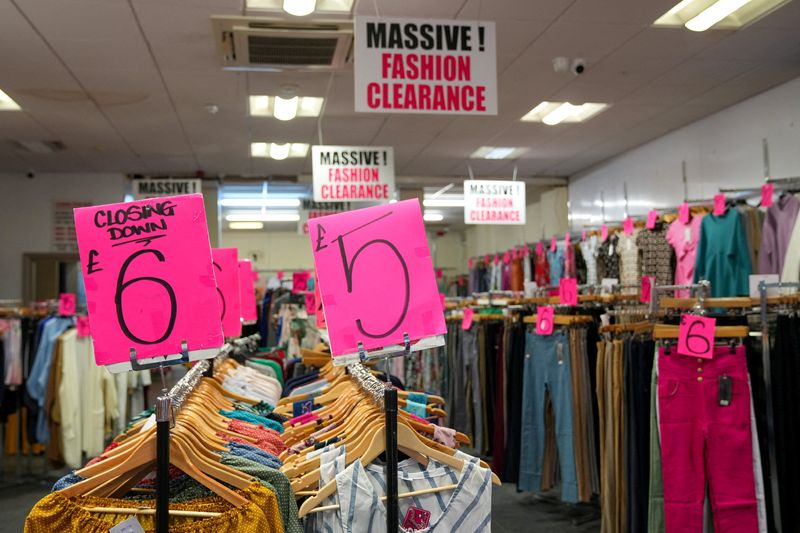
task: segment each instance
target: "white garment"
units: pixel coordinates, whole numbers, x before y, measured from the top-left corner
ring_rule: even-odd
[[[3,333],[3,339],[5,374],[4,384],[14,386],[21,385],[23,380],[22,346],[21,335],[21,323],[19,319],[13,318],[0,321],[0,329]]]
[[[597,258],[598,238],[596,235],[592,235],[580,244],[581,253],[585,261],[587,272],[587,284],[592,285],[598,285],[597,272]]]
[[[800,216],[798,216],[794,225],[786,252],[781,278],[781,282],[796,282],[800,281]]]

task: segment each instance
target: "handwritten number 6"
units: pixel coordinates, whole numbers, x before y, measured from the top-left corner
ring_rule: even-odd
[[[710,345],[708,340],[702,335],[693,333],[695,326],[699,326],[701,330],[705,328],[705,324],[698,321],[690,324],[686,337],[686,348],[695,354],[706,354],[710,349]],[[691,346],[692,339],[696,339],[698,342],[702,342],[704,347],[698,351]]]
[[[173,330],[175,324],[177,311],[177,305],[175,293],[171,286],[163,279],[147,276],[139,277],[124,281],[125,276],[128,266],[139,256],[148,253],[154,254],[159,262],[164,262],[165,258],[161,252],[156,250],[141,250],[129,256],[123,264],[120,270],[117,282],[117,289],[115,293],[115,302],[118,321],[123,332],[128,338],[140,344],[156,344],[163,341],[169,337]],[[162,336],[155,340],[150,341],[138,337],[131,332],[126,323],[123,312],[122,298],[124,290],[133,284],[142,281],[150,281],[159,284],[166,290],[170,300],[170,315],[169,322],[165,331]]]

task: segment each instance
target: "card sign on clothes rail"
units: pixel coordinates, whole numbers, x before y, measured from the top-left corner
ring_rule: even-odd
[[[559,302],[561,305],[574,306],[578,305],[578,299],[577,280],[574,278],[561,278],[559,282]]]
[[[312,165],[314,196],[315,202],[357,202],[361,201],[384,202],[394,199],[395,189],[394,154],[392,147],[324,146],[318,145],[312,147]]]
[[[311,274],[309,271],[301,271],[292,273],[292,292],[299,293],[306,291],[308,288],[308,284]]]
[[[238,250],[234,248],[212,248],[213,263],[220,305],[220,318],[225,337],[239,337],[241,333],[241,306],[239,280]]]
[[[536,333],[539,335],[551,335],[554,330],[554,308],[551,306],[539,306],[537,312]]]
[[[257,321],[257,311],[254,282],[256,278],[252,269],[252,264],[250,260],[243,259],[238,261],[238,272],[239,290],[241,306],[241,318],[243,322],[250,323]]]
[[[62,293],[59,295],[58,314],[61,316],[66,317],[70,317],[74,315],[76,311],[76,293]]]
[[[678,345],[678,354],[693,357],[708,359],[712,359],[713,355],[716,319],[714,318],[688,314],[682,314],[680,323]]]
[[[468,307],[463,309],[463,314],[461,328],[466,331],[470,329],[473,322],[474,310]]]
[[[90,336],[90,325],[88,316],[76,316],[76,330],[78,337],[86,337]]]
[[[131,371],[130,356],[132,348],[139,364],[181,359],[181,342],[186,342],[191,360],[214,357],[224,342],[220,321],[220,313],[202,194],[194,194],[75,209],[76,228],[96,362],[114,372]]]
[[[464,224],[509,225],[524,225],[526,216],[525,187],[524,183],[515,181],[479,180],[465,180],[464,185]]]
[[[327,323],[326,323],[322,297],[321,297],[319,276],[315,279],[314,290],[314,300],[315,312],[312,314],[315,314],[315,319],[317,328],[322,329],[327,329]]]
[[[366,350],[379,349],[379,353],[395,352],[397,345],[403,345],[405,333],[412,342],[425,339],[412,345],[412,351],[443,345],[446,326],[441,307],[419,202],[415,199],[323,217],[309,221],[312,249],[330,337],[331,352],[340,365],[358,357],[359,341]]]
[[[489,115],[498,114],[497,93],[495,23],[482,21],[355,17],[355,111],[360,112]]]
[[[304,295],[305,301],[305,305],[306,311],[308,315],[316,315],[316,306],[315,291],[309,291]]]
[[[761,188],[761,196],[760,207],[767,208],[771,206],[773,202],[774,184],[769,183],[765,183]]]
[[[648,304],[650,303],[652,293],[652,289],[655,285],[655,277],[649,276],[641,277],[640,302]]]

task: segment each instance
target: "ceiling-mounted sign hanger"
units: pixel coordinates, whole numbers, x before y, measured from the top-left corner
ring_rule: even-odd
[[[314,202],[358,202],[363,201],[388,203],[395,195],[394,151],[392,147],[323,146],[312,146],[312,162],[314,197]]]
[[[151,179],[153,178],[143,178],[132,180],[132,195],[135,200],[175,195],[180,195],[202,193],[202,179],[187,179],[165,178]]]
[[[464,224],[515,225],[524,225],[526,216],[525,189],[525,183],[516,181],[476,180],[470,180],[464,181]]]
[[[496,58],[495,23],[482,21],[355,17],[355,110],[359,112],[494,115],[498,114]]]
[[[75,209],[75,221],[96,363],[114,372],[132,370],[131,359],[138,364],[204,359],[215,356],[224,342],[207,226],[202,195],[194,194]]]

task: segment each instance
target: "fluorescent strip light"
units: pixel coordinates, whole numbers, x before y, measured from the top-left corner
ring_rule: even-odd
[[[283,0],[283,10],[291,15],[298,16],[305,16],[313,13],[316,7],[316,0]]]
[[[284,121],[288,121],[293,119],[297,116],[299,97],[295,96],[287,99],[280,97],[276,97],[274,104],[274,117],[279,120]]]
[[[251,144],[251,157],[269,157],[268,147],[268,143],[262,142],[255,142]]]
[[[470,158],[493,159],[512,159],[519,156],[527,150],[526,148],[514,147],[490,147],[485,146],[481,147],[471,154]]]
[[[439,198],[435,199],[423,199],[423,207],[464,207],[465,203],[463,198],[461,199],[456,199]]]
[[[249,97],[249,110],[251,115],[256,116],[266,116],[270,115],[270,97],[268,96],[255,95]]]
[[[9,96],[4,92],[0,89],[0,110],[21,110],[21,107]]]
[[[300,220],[300,215],[296,212],[285,212],[283,213],[263,213],[241,214],[230,214],[225,217],[226,221],[231,222],[296,222]]]
[[[426,222],[440,222],[444,220],[444,216],[440,213],[429,212],[425,212],[423,216],[423,220]]]
[[[715,3],[690,20],[685,23],[685,27],[691,31],[700,32],[707,30],[731,14],[750,2],[752,0],[720,0]]]
[[[569,117],[574,114],[577,108],[569,102],[565,102],[542,118],[543,123],[551,126],[559,124]]]
[[[259,230],[264,228],[263,222],[230,222],[228,225],[230,229],[237,230]]]
[[[262,199],[254,198],[250,199],[244,198],[230,198],[220,200],[220,205],[224,207],[296,207],[300,207],[301,203],[300,199],[280,198],[272,198]]]

